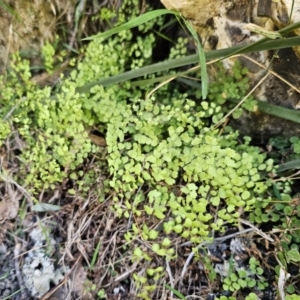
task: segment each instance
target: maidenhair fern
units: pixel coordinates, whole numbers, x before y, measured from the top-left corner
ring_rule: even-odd
[[[159,219],[165,219],[172,212],[171,219],[164,223],[165,233],[175,232],[196,242],[209,235],[209,228],[219,229],[224,222],[235,222],[238,217],[238,208],[242,207],[246,210],[250,210],[255,202],[260,200],[268,185],[261,176],[261,172],[270,172],[273,167],[271,160],[265,161],[265,156],[256,149],[249,147],[248,142],[232,147],[222,146],[227,139],[236,140],[238,134],[234,133],[221,136],[218,131],[203,126],[203,118],[214,115],[215,110],[210,110],[207,104],[196,107],[195,102],[188,100],[173,101],[173,105],[166,106],[158,103],[154,99],[138,100],[132,105],[132,109],[125,112],[120,116],[113,118],[107,128],[107,140],[109,156],[108,160],[110,171],[113,176],[110,182],[111,187],[118,191],[114,199],[116,203],[115,207],[119,215],[129,216],[133,212],[156,216]],[[216,211],[214,219],[209,210]],[[144,190],[143,197],[140,196],[139,190]],[[124,204],[125,210],[120,204]]]
[[[221,230],[225,223],[236,223],[241,210],[254,211],[251,216],[254,221],[263,219],[258,208],[265,207],[271,201],[266,191],[270,185],[267,174],[273,171],[273,161],[265,156],[258,147],[250,146],[250,138],[238,139],[238,133],[226,127],[222,131],[213,127],[220,122],[231,107],[228,101],[243,99],[250,85],[245,77],[246,70],[236,65],[231,76],[227,76],[221,67],[217,67],[218,81],[211,82],[207,101],[202,100],[200,91],[194,90],[188,95],[181,92],[179,86],[173,83],[160,88],[151,98],[144,95],[155,86],[137,87],[128,82],[109,87],[95,86],[87,93],[77,94],[78,89],[88,83],[123,72],[128,69],[146,65],[151,58],[155,37],[150,31],[150,24],[139,27],[144,36],[131,41],[131,33],[124,32],[104,41],[94,40],[82,51],[83,57],[75,66],[68,79],[61,78],[61,85],[56,88],[55,93],[48,87],[41,89],[30,81],[31,77],[29,63],[21,60],[18,54],[14,56],[8,78],[1,77],[0,84],[1,104],[0,141],[18,133],[24,142],[24,149],[20,149],[21,168],[15,179],[28,187],[33,194],[48,189],[54,189],[57,184],[68,178],[77,182],[79,194],[88,191],[101,172],[90,171],[85,174],[82,170],[86,160],[101,151],[88,140],[88,128],[95,127],[105,135],[108,150],[104,155],[107,165],[101,162],[94,168],[110,174],[101,193],[101,200],[111,195],[114,212],[120,217],[130,218],[131,226],[124,236],[128,242],[134,241],[138,235],[141,241],[146,241],[152,251],[146,252],[135,246],[132,257],[133,262],[144,260],[151,261],[153,253],[171,259],[176,255],[168,234],[175,234],[194,243],[199,243],[211,236],[212,230]],[[141,298],[148,299],[148,294],[155,289],[156,285],[146,285],[148,278],[155,281],[165,275],[162,269],[149,267],[144,276],[132,275],[141,292]],[[51,71],[53,61],[47,55],[53,55],[53,50],[48,44],[44,52],[44,59],[47,70]],[[183,54],[182,44],[170,53],[175,56]],[[255,101],[250,98],[244,104],[244,108],[251,110]],[[118,18],[121,23],[126,16],[121,7]],[[137,7],[135,1],[125,0],[122,4]],[[242,110],[238,110],[234,116],[238,117]],[[294,146],[299,148],[297,139]],[[140,218],[147,221],[141,224]],[[69,193],[76,193],[73,188]]]
[[[40,88],[30,80],[31,76],[29,62],[21,59],[17,53],[12,57],[9,75],[1,78],[1,134],[0,139],[3,140],[16,131],[20,134],[26,145],[25,151],[21,153],[22,169],[19,174],[32,191],[41,189],[54,188],[56,183],[60,182],[84,162],[86,158],[96,151],[96,146],[92,145],[88,137],[87,128],[101,123],[106,127],[111,117],[111,113],[120,118],[124,110],[128,110],[125,104],[128,98],[136,98],[141,95],[138,90],[134,91],[126,82],[121,87],[115,86],[104,90],[102,87],[94,88],[90,94],[77,94],[76,89],[95,80],[122,72],[126,69],[143,65],[150,59],[155,40],[152,33],[145,34],[134,42],[128,39],[128,32],[125,36],[121,34],[105,41],[94,41],[89,44],[86,49],[82,49],[83,59],[77,62],[71,61],[71,65],[76,67],[71,73],[69,79],[65,79],[61,75],[61,84],[56,87],[54,96],[50,87]],[[42,51],[45,64],[45,69],[51,73],[53,69],[53,54],[55,50],[50,44],[46,44]],[[136,5],[133,1],[124,1],[118,16],[121,23],[123,10],[128,11],[129,7]],[[146,28],[140,29],[145,33]]]

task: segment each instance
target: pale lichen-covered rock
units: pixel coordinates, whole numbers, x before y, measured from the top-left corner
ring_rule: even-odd
[[[161,0],[165,7],[171,10],[175,10],[180,12],[186,18],[193,21],[199,25],[205,25],[208,19],[215,17],[219,14],[222,5],[224,1],[222,0],[178,0]]]
[[[34,257],[27,256],[25,259],[25,262],[23,266],[22,271],[24,275],[24,283],[26,287],[30,292],[32,296],[36,296],[38,297],[42,296],[47,293],[50,289],[50,283],[57,285],[64,277],[64,273],[62,268],[54,268],[53,260],[48,257],[43,253],[35,251]]]
[[[29,235],[33,242],[32,249],[30,249],[24,259],[24,263],[22,267],[22,272],[24,276],[24,283],[27,289],[33,297],[40,297],[47,293],[50,289],[50,284],[52,283],[56,285],[63,279],[66,271],[62,267],[58,267],[54,265],[54,260],[49,256],[53,253],[56,243],[52,237],[48,228],[45,225],[34,228]]]

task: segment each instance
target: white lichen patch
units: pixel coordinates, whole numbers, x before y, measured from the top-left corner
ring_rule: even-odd
[[[56,285],[64,278],[65,272],[62,267],[56,268],[54,262],[55,261],[48,256],[53,252],[56,242],[51,236],[49,230],[43,226],[39,226],[31,231],[30,236],[34,243],[31,251],[25,256],[24,263],[22,269],[24,276],[24,283],[31,295],[36,297],[40,297],[47,293],[50,289],[50,282]]]
[[[22,270],[24,275],[24,283],[27,288],[30,292],[32,296],[41,296],[48,292],[50,288],[50,283],[58,284],[60,280],[64,278],[64,273],[61,268],[55,269],[53,262],[50,258],[43,254],[44,253],[33,251],[37,253],[34,258],[29,256],[25,258],[25,263]]]

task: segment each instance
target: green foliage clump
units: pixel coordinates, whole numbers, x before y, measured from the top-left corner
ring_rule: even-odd
[[[24,140],[27,148],[22,154],[22,159],[24,163],[24,169],[20,172],[26,174],[25,181],[35,188],[50,188],[55,182],[62,181],[66,174],[67,170],[74,170],[78,165],[82,164],[84,159],[95,150],[87,138],[83,122],[82,97],[76,94],[74,85],[70,84],[66,81],[60,94],[57,94],[55,100],[51,95],[51,88],[40,89],[30,82],[30,77],[29,64],[25,61],[21,62],[19,56],[15,55],[12,62],[9,80],[1,91],[2,99],[5,103],[6,109],[13,110],[9,118],[10,122],[17,128],[19,133]],[[2,116],[7,112],[3,109],[1,112]],[[9,91],[14,89],[14,95]]]
[[[209,94],[208,96],[209,100],[217,104],[218,105],[222,105],[222,112],[226,113],[233,109],[235,105],[239,103],[247,93],[249,90],[250,85],[249,83],[249,79],[246,75],[248,71],[245,67],[243,69],[238,61],[236,61],[231,71],[233,73],[229,77],[227,72],[224,68],[222,64],[217,64],[214,73],[217,72],[218,76],[214,76],[214,81],[210,83],[209,88]],[[244,109],[251,111],[255,110],[256,100],[250,95],[242,104],[241,106],[233,111],[232,116],[235,118],[239,118],[241,115]],[[196,92],[196,98],[201,99],[202,95],[200,88]]]
[[[11,132],[11,130],[9,122],[5,121],[6,120],[1,120],[0,123],[0,141],[1,143],[5,140],[7,139]]]
[[[276,137],[271,137],[268,142],[269,148],[270,149],[268,155],[271,158],[277,163],[280,164],[287,161],[294,160],[298,160],[300,157],[300,140],[298,137],[294,136],[290,137],[289,139],[283,136],[274,136]]]
[[[259,299],[257,295],[254,293],[248,293],[250,294],[246,296],[245,299],[246,300],[257,300]],[[225,297],[227,296],[221,296],[220,298],[216,298],[216,300],[236,300],[237,298],[233,296]]]
[[[173,46],[170,50],[169,58],[172,59],[181,57],[185,55],[186,55],[187,51],[187,46],[189,41],[188,38],[179,37],[174,47]]]
[[[289,251],[291,245],[294,243],[296,244],[300,242],[300,208],[299,199],[297,194],[293,200],[289,194],[280,193],[280,200],[273,203],[272,201],[257,202],[255,205],[255,209],[251,212],[249,216],[249,220],[254,223],[265,223],[270,221],[275,223],[277,223],[276,227],[284,232],[284,238],[281,242],[281,246],[285,251]]]
[[[245,297],[245,300],[259,300],[259,298],[255,293],[251,293]],[[224,296],[219,297],[221,298],[216,298],[216,300],[236,300],[237,298],[232,296],[228,297]]]
[[[53,67],[55,62],[54,58],[55,54],[55,50],[53,46],[49,43],[46,43],[44,47],[42,49],[42,54],[44,59],[44,63],[45,69],[47,73],[51,73],[53,71]]]
[[[131,212],[140,215],[143,211],[148,215],[153,215],[160,219],[165,219],[167,212],[172,211],[172,218],[164,224],[164,229],[167,234],[174,232],[197,243],[209,234],[209,228],[220,229],[224,222],[235,222],[238,217],[237,208],[242,207],[246,210],[250,210],[266,189],[267,185],[262,179],[259,168],[263,171],[269,172],[273,168],[272,161],[264,161],[264,155],[259,153],[258,149],[247,151],[248,142],[238,145],[236,141],[237,133],[231,133],[221,136],[218,131],[203,126],[203,119],[214,115],[215,110],[210,110],[206,104],[197,107],[193,101],[187,100],[174,100],[173,105],[161,105],[154,98],[136,101],[119,115],[111,119],[107,129],[107,140],[109,156],[108,161],[110,171],[113,176],[110,183],[111,187],[118,191],[118,196],[115,196],[116,208],[119,214],[128,217]],[[208,211],[209,207],[218,211],[214,219]],[[226,146],[230,140],[231,147]],[[123,203],[125,208],[121,207],[119,203]]]
[[[291,137],[290,140],[291,143],[293,148],[294,153],[299,155],[300,153],[300,140],[299,138],[294,136],[295,137]]]
[[[293,295],[286,295],[285,299],[288,300],[300,300],[300,296],[295,294],[291,294]]]
[[[242,78],[245,71],[235,67],[232,79],[220,71],[219,81],[210,85],[208,101],[201,101],[201,95],[197,94],[198,102],[191,100],[184,94],[167,86],[156,93],[155,97],[143,97],[141,89],[132,87],[129,83],[109,87],[95,86],[87,93],[78,94],[77,89],[91,82],[147,64],[151,57],[155,39],[153,33],[148,33],[151,24],[138,28],[144,35],[132,42],[133,34],[129,32],[118,34],[112,39],[92,41],[83,52],[84,56],[68,79],[63,81],[53,95],[50,88],[41,89],[32,83],[28,61],[21,61],[18,55],[14,55],[8,79],[2,77],[1,96],[2,106],[0,127],[2,131],[0,139],[5,140],[15,127],[27,146],[21,154],[23,167],[18,175],[33,191],[54,188],[56,183],[68,178],[76,181],[82,191],[86,191],[100,173],[79,171],[87,158],[100,150],[89,141],[87,130],[92,127],[106,133],[107,151],[106,159],[110,175],[105,187],[107,192],[113,194],[113,208],[118,215],[137,220],[140,216],[150,221],[142,225],[134,221],[130,229],[124,236],[129,243],[138,236],[149,244],[153,254],[172,259],[176,255],[169,236],[174,233],[194,243],[199,243],[207,238],[213,230],[221,230],[224,223],[237,223],[240,208],[251,212],[257,203],[269,197],[264,194],[271,183],[263,177],[273,170],[273,161],[260,152],[259,148],[250,146],[250,139],[238,140],[238,133],[227,128],[222,132],[210,126],[221,121],[227,111],[223,106],[228,99],[238,100],[249,88],[247,80]],[[161,268],[149,267],[142,276],[133,275],[136,286],[141,290],[140,297],[146,299],[157,286],[147,281],[157,282],[163,275]],[[133,263],[142,260],[151,261],[151,255],[136,246],[132,256]],[[45,67],[50,73],[53,69],[52,51],[47,44],[44,53]],[[247,100],[245,108],[251,109],[253,99]],[[122,24],[122,8],[117,17]],[[133,5],[132,0],[122,3]],[[179,56],[183,52],[179,46]],[[164,238],[159,235],[163,230]],[[161,221],[161,227],[155,224]],[[107,14],[107,19],[114,16]],[[245,278],[246,286],[250,286]]]
[[[249,270],[242,269],[238,271],[231,272],[228,277],[224,279],[223,288],[232,292],[247,288],[255,288],[260,290],[264,290],[268,285],[268,284],[263,276],[264,271],[260,266],[259,262],[252,256],[249,261]]]
[[[90,82],[119,73],[133,66],[142,66],[151,55],[154,41],[153,34],[146,34],[135,43],[128,39],[128,34],[103,41],[98,40],[90,43],[84,51],[84,58],[77,63],[77,68],[71,72],[70,78],[64,81],[57,87],[53,96],[50,87],[40,88],[30,80],[31,76],[29,62],[21,59],[18,53],[12,57],[9,73],[7,77],[1,76],[1,121],[0,125],[2,129],[0,139],[3,140],[16,130],[26,144],[26,148],[22,152],[21,157],[23,164],[23,168],[19,174],[21,182],[25,182],[32,191],[41,189],[54,188],[55,184],[68,177],[74,170],[82,165],[87,157],[98,151],[88,138],[87,128],[102,123],[107,123],[113,113],[117,115],[121,113],[125,103],[129,97],[137,97],[133,90],[129,91],[128,85],[124,84],[122,89],[116,86],[105,90],[101,87],[95,89],[90,93],[78,94],[76,89]],[[53,63],[54,48],[48,44],[42,50],[46,70],[51,73],[54,68]],[[133,57],[133,52],[143,46],[145,51],[140,52],[148,54]],[[86,175],[82,175],[82,185],[91,180],[90,178],[85,179]],[[102,102],[103,106],[99,105],[99,99],[106,100]],[[115,107],[112,106],[113,98],[115,102]]]

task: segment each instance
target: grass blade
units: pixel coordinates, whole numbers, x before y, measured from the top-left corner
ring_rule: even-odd
[[[295,169],[300,169],[300,159],[296,159],[298,160],[293,160],[282,164],[280,165],[279,166],[276,170],[276,172],[277,174],[284,171]]]
[[[238,54],[250,52],[255,51],[261,51],[263,50],[258,50],[262,43],[263,44],[264,44],[270,40],[267,38],[263,38],[249,45],[244,46],[241,50],[238,50],[232,53],[227,55],[222,58],[223,59],[229,58],[231,56]],[[279,30],[278,33],[282,35],[282,37],[296,29],[300,27],[300,22],[297,22],[293,24],[285,27]],[[264,49],[267,50],[273,50],[283,48],[279,45],[283,46],[284,44],[285,39],[283,38],[279,40],[275,40],[273,44],[277,47],[280,46],[278,47],[280,48],[268,49]],[[252,51],[247,51],[250,50]]]
[[[97,245],[95,250],[94,251],[91,263],[90,264],[90,270],[94,270],[93,269],[96,263],[96,261],[98,257],[101,244],[101,241],[99,241]]]
[[[1,300],[8,300],[12,299],[13,296],[16,295],[21,292],[22,289],[18,290],[6,297]]]
[[[114,34],[121,32],[121,31],[130,29],[136,27],[145,23],[153,19],[166,14],[172,14],[178,16],[179,14],[178,12],[172,11],[165,9],[160,9],[158,10],[154,10],[139,16],[131,20],[126,23],[99,34],[83,39],[84,40],[92,40],[100,38],[106,38]]]
[[[257,105],[258,110],[264,113],[271,115],[290,121],[297,123],[300,123],[300,111],[295,110],[276,105],[261,101],[257,101],[256,105]],[[239,100],[234,99],[230,99],[228,100],[234,103],[239,103]]]
[[[164,284],[164,286],[176,295],[179,299],[186,300],[186,298],[178,291],[170,286],[166,284]]]
[[[197,43],[199,60],[201,68],[201,78],[202,94],[202,98],[205,99],[206,99],[208,91],[208,78],[207,74],[206,61],[205,54],[204,50],[200,41],[197,33],[192,25],[188,21],[184,19],[184,21],[188,29]]]
[[[6,272],[0,276],[0,280],[4,280],[7,276],[9,273],[9,271]]]
[[[184,57],[170,60],[154,64],[137,69],[126,72],[113,76],[106,78],[101,79],[98,81],[87,84],[84,86],[76,89],[77,92],[82,93],[88,93],[92,87],[97,85],[108,86],[150,74],[184,66],[192,64],[196,64],[199,60],[198,54],[188,56]],[[229,48],[211,51],[205,53],[206,61],[215,59],[222,58],[232,55],[233,53],[237,54],[237,53],[241,54],[256,51],[273,50],[277,49],[288,48],[296,46],[300,46],[300,37],[294,37],[278,40],[267,40],[263,43],[252,47],[255,43],[251,44],[247,47],[243,46],[236,46]]]
[[[298,111],[271,104],[266,102],[258,101],[257,104],[259,111],[267,113],[287,120],[292,121],[296,123],[300,123],[300,111]]]

